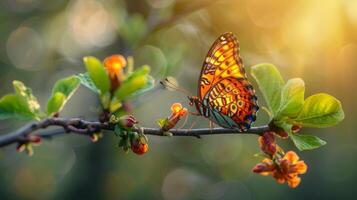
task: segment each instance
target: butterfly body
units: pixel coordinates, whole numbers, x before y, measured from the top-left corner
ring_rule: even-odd
[[[207,56],[203,64],[199,81],[198,96],[196,97],[189,97],[190,104],[195,106],[200,115],[210,119],[212,121],[222,127],[236,129],[245,130],[250,128],[251,123],[255,121],[256,117],[256,113],[259,109],[255,92],[252,86],[249,82],[246,76],[242,60],[239,56],[239,47],[237,39],[233,34],[229,32],[222,35],[216,40],[209,51]]]

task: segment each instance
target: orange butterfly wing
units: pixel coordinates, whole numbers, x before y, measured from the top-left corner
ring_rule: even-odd
[[[235,36],[230,32],[229,32],[222,35],[215,41],[207,54],[205,61],[204,61],[199,82],[198,95],[202,101],[205,95],[211,88],[214,84],[223,78],[229,77],[242,78],[246,78],[241,58],[239,56],[239,45]]]
[[[199,83],[198,95],[203,105],[211,110],[207,115],[212,121],[223,127],[244,129],[248,129],[251,123],[255,120],[258,109],[257,100],[254,89],[247,79],[243,65],[242,60],[239,56],[239,46],[236,37],[231,33],[225,33],[216,40],[208,53],[204,62]]]

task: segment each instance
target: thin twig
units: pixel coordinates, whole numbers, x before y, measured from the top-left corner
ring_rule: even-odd
[[[104,130],[114,131],[114,127],[107,123],[103,123],[96,121],[88,121],[77,118],[66,119],[62,118],[50,118],[37,122],[33,122],[28,124],[16,131],[12,133],[0,136],[0,148],[11,144],[16,143],[27,141],[30,134],[34,134],[46,139],[52,138],[56,136],[61,135],[68,133],[72,133],[76,134],[89,136],[99,131]],[[260,135],[264,132],[269,130],[269,126],[262,126],[258,127],[253,127],[246,131],[241,131],[237,129],[216,128],[212,129],[207,128],[189,129],[174,129],[170,130],[173,136],[191,136],[200,138],[200,136],[204,135],[237,134],[253,134]],[[167,134],[159,128],[154,128],[140,127],[144,130],[144,134],[151,135],[162,136],[166,136]],[[61,129],[56,129],[49,131],[40,133],[36,131],[50,127],[57,127],[61,127]],[[134,128],[133,132],[134,131],[138,132],[140,128]]]

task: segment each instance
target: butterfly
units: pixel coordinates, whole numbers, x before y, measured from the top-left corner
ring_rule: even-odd
[[[248,80],[245,71],[242,60],[239,54],[239,46],[238,41],[233,33],[229,32],[223,34],[214,42],[205,59],[203,65],[198,82],[198,96],[189,96],[189,103],[192,107],[194,105],[199,113],[221,127],[241,130],[241,131],[249,129],[251,125],[256,119],[256,114],[259,109],[254,89]]]

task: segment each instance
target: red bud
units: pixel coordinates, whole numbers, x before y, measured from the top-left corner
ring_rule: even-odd
[[[119,123],[122,127],[127,128],[131,128],[136,124],[138,123],[134,117],[130,115],[126,115],[119,118]]]
[[[261,150],[265,153],[269,155],[273,155],[275,154],[277,150],[276,146],[275,139],[273,132],[265,132],[263,135],[258,138],[258,139],[260,146]]]
[[[300,125],[293,125],[291,129],[293,133],[297,133],[301,130],[302,126]]]

